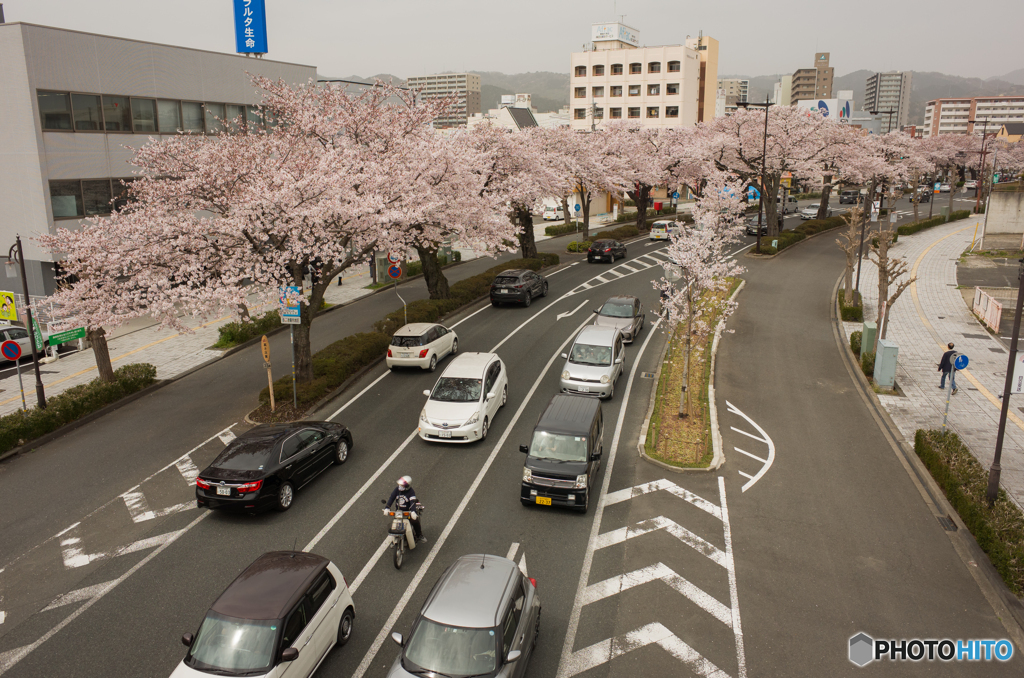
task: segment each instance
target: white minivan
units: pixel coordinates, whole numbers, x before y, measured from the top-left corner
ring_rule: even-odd
[[[564,220],[564,213],[563,208],[559,205],[545,205],[543,213],[543,221],[556,220]]]

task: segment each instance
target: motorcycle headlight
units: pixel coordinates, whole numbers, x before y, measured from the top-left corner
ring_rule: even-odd
[[[523,472],[523,482],[528,483],[532,483],[532,471],[529,467],[524,467]]]
[[[465,422],[465,425],[473,424],[478,422],[479,420],[480,415],[479,411],[475,413]]]
[[[567,380],[571,378],[568,370],[562,371],[561,378]]]
[[[600,378],[600,382],[603,384],[608,384],[610,380],[608,376],[604,375]]]
[[[575,489],[587,489],[587,474],[577,476],[575,485]]]
[[[428,421],[426,415],[425,409],[424,407],[421,411],[420,416],[420,421],[427,423]]]

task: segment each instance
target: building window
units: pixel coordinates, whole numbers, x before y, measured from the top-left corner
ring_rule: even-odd
[[[666,106],[666,118],[677,118],[679,114],[679,106]]]
[[[646,118],[659,118],[659,107],[647,107]]]
[[[615,119],[620,119],[622,116],[622,109],[618,107],[614,107],[609,109],[610,113],[610,118]]]
[[[605,75],[605,65],[593,65],[592,68],[592,76],[601,76]]]
[[[72,104],[74,111],[74,126],[76,131],[99,131],[103,130],[101,98],[97,95],[81,94],[71,94]]]
[[[104,179],[100,180],[86,180],[82,181],[83,204],[85,215],[90,216],[108,214],[111,212],[111,188],[109,179]]]
[[[225,130],[225,126],[223,121],[225,118],[225,104],[207,103],[204,105],[205,111],[206,129],[208,133],[217,133]]]
[[[135,133],[146,132],[157,132],[157,120],[156,101],[151,99],[139,99],[133,98],[132,103],[133,125]]]
[[[680,72],[681,68],[681,61],[669,61],[667,67],[668,72]]]
[[[575,108],[574,111],[574,119],[581,120],[586,119],[586,108]]]
[[[37,97],[41,119],[42,129],[47,130],[72,130],[72,121],[70,97],[67,93],[45,92],[38,92]]]
[[[604,91],[604,87],[603,86],[599,87],[592,87],[592,96],[595,98],[600,98],[605,96]]]
[[[574,98],[585,98],[586,94],[586,87],[576,87],[574,93]]]
[[[628,118],[640,118],[640,107],[628,107]]]
[[[128,97],[103,95],[102,99],[105,128],[107,132],[131,132],[131,112]]]
[[[191,133],[204,133],[203,114],[203,104],[196,102],[183,102],[181,103],[182,115],[182,127],[183,131]]]
[[[54,218],[80,217],[84,215],[80,181],[50,181],[51,206]]]
[[[610,97],[622,97],[622,86],[611,86],[610,89]]]
[[[660,84],[648,85],[648,95],[653,96],[660,95]]]
[[[648,73],[659,73],[661,70],[661,62],[650,62],[648,65]]]
[[[174,100],[157,100],[157,106],[158,128],[161,133],[168,134],[173,134],[181,129],[181,115],[178,101]]]
[[[630,71],[629,69],[630,74],[642,74],[642,63],[631,63],[630,66]]]
[[[597,119],[602,119],[604,116],[604,109],[600,107],[595,107],[594,110],[594,117]]]
[[[611,75],[623,75],[623,64],[611,64]]]
[[[641,85],[637,84],[638,85],[629,85],[629,96],[639,96],[641,92]]]
[[[228,104],[226,106],[226,120],[230,125],[232,131],[237,130],[245,125],[245,106]]]
[[[679,83],[670,83],[666,85],[666,94],[671,95],[675,95],[679,94]]]
[[[586,66],[575,66],[575,77],[586,77]]]

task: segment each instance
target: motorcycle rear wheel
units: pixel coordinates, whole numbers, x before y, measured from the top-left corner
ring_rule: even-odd
[[[393,554],[394,565],[396,569],[400,569],[404,560],[405,542],[404,537],[395,543]]]

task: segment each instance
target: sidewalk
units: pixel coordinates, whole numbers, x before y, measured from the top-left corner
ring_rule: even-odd
[[[878,395],[880,400],[906,439],[912,441],[917,429],[941,429],[946,392],[939,389],[938,362],[948,342],[953,342],[957,351],[967,355],[970,361],[968,369],[957,373],[958,392],[950,403],[948,424],[964,441],[981,464],[988,469],[993,460],[1008,354],[1007,349],[974,318],[957,287],[957,262],[961,253],[969,247],[975,228],[975,217],[900,237],[891,251],[893,256],[904,257],[919,280],[902,294],[892,310],[886,338],[896,343],[899,348],[896,383],[905,396]],[[1006,427],[1001,462],[1001,485],[1019,506],[1024,507],[1024,406],[1024,400],[1012,400]],[[860,288],[864,298],[866,320],[874,320],[878,314],[877,267],[865,257]],[[862,326],[848,321],[845,325],[847,337]]]

